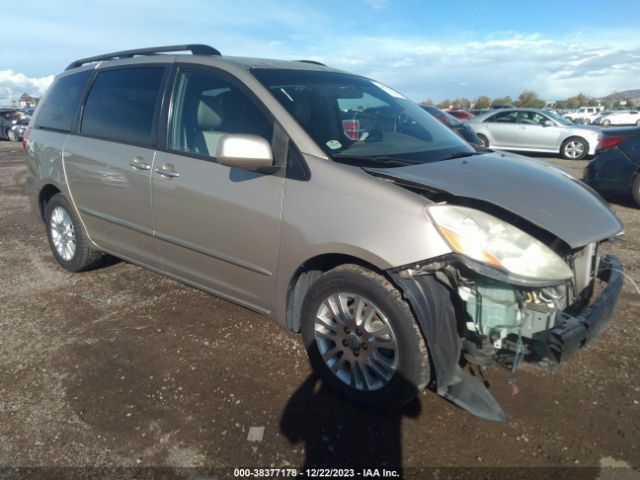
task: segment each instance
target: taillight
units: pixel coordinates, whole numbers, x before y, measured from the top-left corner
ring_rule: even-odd
[[[28,126],[23,135],[22,143],[23,149],[27,150],[26,149],[28,144],[28,138],[31,132],[31,128],[29,127]]]
[[[602,150],[609,149],[629,139],[629,137],[622,135],[609,135],[607,136],[603,136],[598,143],[596,150]]]
[[[360,137],[360,124],[358,119],[351,119],[347,120],[343,120],[342,123],[344,133],[349,139],[354,140],[358,140]]]

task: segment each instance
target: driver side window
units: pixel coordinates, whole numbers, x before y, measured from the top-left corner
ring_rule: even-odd
[[[170,125],[169,138],[169,148],[174,151],[191,153],[207,157],[215,158],[218,143],[224,133],[237,133],[258,135],[271,142],[273,130],[272,124],[249,98],[233,84],[207,71],[184,69],[179,73],[175,88],[173,113]]]

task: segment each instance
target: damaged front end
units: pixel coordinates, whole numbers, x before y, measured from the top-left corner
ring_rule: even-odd
[[[436,376],[438,393],[477,416],[491,420],[506,421],[506,415],[481,381],[462,368],[466,362],[483,367],[498,361],[515,368],[520,361],[549,365],[565,360],[594,339],[610,319],[622,289],[623,280],[622,267],[617,257],[610,255],[599,258],[596,244],[591,244],[571,254],[567,261],[572,267],[573,276],[565,281],[547,286],[540,285],[530,286],[510,282],[504,273],[476,263],[461,255],[454,253],[419,264],[392,271],[392,276],[412,306],[429,345]]]

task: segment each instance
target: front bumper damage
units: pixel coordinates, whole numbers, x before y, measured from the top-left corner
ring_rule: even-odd
[[[424,267],[419,265],[395,270],[389,272],[412,308],[428,344],[437,384],[437,393],[473,414],[482,418],[498,421],[506,421],[506,414],[479,378],[473,376],[463,368],[463,344],[468,336],[468,315],[453,284],[442,271],[460,268],[453,256]],[[623,280],[622,265],[617,257],[610,255],[600,258],[592,287],[598,282],[599,293],[586,299],[581,307],[555,311],[551,327],[532,334],[528,340],[526,361],[548,364],[562,362],[592,342],[608,323],[612,316],[622,289]],[[510,341],[506,338],[496,341],[500,349],[495,358],[509,358]]]

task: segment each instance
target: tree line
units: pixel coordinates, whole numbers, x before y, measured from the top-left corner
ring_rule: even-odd
[[[530,90],[524,90],[515,101],[509,96],[505,96],[492,99],[485,95],[480,96],[472,100],[467,98],[446,99],[439,103],[435,104],[438,108],[446,109],[450,108],[459,109],[467,109],[471,108],[480,109],[488,109],[496,105],[512,105],[517,107],[542,108],[546,106],[547,102],[539,98],[538,94],[534,91]],[[612,100],[602,100],[580,93],[565,100],[556,101],[554,107],[558,109],[574,109],[584,106],[596,106],[600,105],[608,109],[612,108],[620,103]],[[427,105],[434,105],[434,103],[430,97],[420,102]]]

